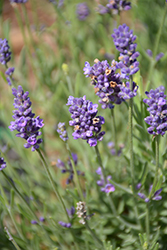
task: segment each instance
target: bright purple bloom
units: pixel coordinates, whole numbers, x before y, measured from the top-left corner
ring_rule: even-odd
[[[167,130],[167,111],[166,96],[164,93],[165,89],[164,86],[161,86],[155,89],[156,90],[151,89],[150,92],[145,92],[146,96],[147,94],[148,99],[144,99],[143,102],[146,103],[149,107],[146,109],[149,111],[150,115],[144,119],[146,123],[150,125],[151,126],[147,129],[148,133],[152,134],[155,136],[159,134],[164,135],[166,130]]]
[[[90,11],[88,7],[86,2],[81,3],[77,4],[77,6],[76,13],[79,20],[84,21],[90,13]]]
[[[43,120],[38,117],[34,118],[35,114],[33,112],[32,114],[31,103],[30,99],[28,96],[29,92],[24,92],[22,88],[22,86],[18,86],[18,89],[13,88],[12,91],[13,95],[15,96],[14,100],[14,104],[15,110],[13,111],[14,115],[12,116],[15,120],[16,121],[12,121],[10,127],[9,125],[9,129],[12,131],[17,130],[19,133],[15,136],[23,138],[28,142],[24,144],[24,148],[28,148],[32,147],[31,150],[34,151],[39,148],[39,144],[43,143],[41,138],[37,139],[37,137],[41,135],[40,129],[44,126],[43,121]]]
[[[133,42],[136,40],[136,36],[134,35],[133,34],[133,30],[129,30],[129,27],[125,24],[118,26],[118,29],[114,29],[114,33],[112,34],[113,40],[117,50],[120,52],[119,60],[123,63],[121,64],[120,65],[121,71],[123,78],[129,79],[128,75],[132,75],[136,73],[139,69],[139,62],[137,62],[137,59],[140,54],[137,52],[136,51],[137,44]]]
[[[114,104],[121,104],[123,100],[124,99],[119,96],[119,92],[121,91],[122,82],[120,78],[120,74],[116,72],[117,66],[117,62],[113,60],[111,66],[108,64],[107,60],[101,62],[97,59],[96,58],[94,66],[90,66],[89,62],[85,62],[84,73],[87,77],[91,77],[91,84],[95,86],[94,87],[96,95],[100,98],[99,102],[101,105],[103,109],[110,108],[110,109],[114,108]]]
[[[60,226],[61,225],[63,227],[70,228],[72,226],[71,223],[67,223],[60,221],[58,222]]]
[[[139,190],[141,188],[142,184],[140,183],[139,182],[136,186],[136,189]]]
[[[152,57],[152,51],[150,49],[146,49],[148,50],[146,51],[149,56]]]
[[[41,216],[39,219],[42,223],[43,222],[45,221],[45,218]]]
[[[3,65],[7,64],[11,59],[11,54],[10,47],[9,47],[7,39],[2,40],[1,38],[0,41],[0,63]]]
[[[74,174],[71,161],[70,158],[69,158],[66,164],[62,161],[59,159],[58,158],[56,166],[60,169],[61,169],[61,172],[64,173],[69,173],[69,175],[66,181],[66,184],[70,184],[72,182]],[[77,166],[78,159],[77,154],[72,153],[72,155],[75,166]],[[84,175],[84,173],[78,170],[77,173],[79,175],[85,176]]]
[[[58,123],[58,127],[57,132],[59,133],[60,137],[63,141],[67,141],[68,139],[67,131],[66,130],[65,123],[60,123],[62,122]]]
[[[5,162],[3,157],[0,157],[0,171],[4,169],[5,167],[6,169],[6,162]]]
[[[102,187],[101,190],[103,192],[107,193],[114,192],[115,190],[115,189],[114,185],[110,183],[110,179],[111,179],[113,178],[109,175],[108,177],[107,175],[106,184],[105,183],[104,177],[102,173],[101,167],[99,167],[96,171],[97,174],[100,175],[100,180],[97,181],[97,185]]]
[[[105,119],[101,116],[97,116],[97,112],[98,112],[97,108],[98,106],[97,104],[93,104],[90,100],[86,100],[86,96],[84,96],[80,98],[74,98],[73,96],[69,96],[68,100],[67,105],[70,105],[69,110],[72,119],[69,123],[70,126],[74,126],[74,133],[72,134],[74,139],[78,139],[80,138],[87,141],[91,147],[97,145],[97,141],[101,141],[102,140],[105,133],[103,130],[101,133],[101,127],[103,123],[104,125]]]
[[[29,0],[10,0],[10,3],[25,3]]]
[[[120,91],[121,90],[118,95],[119,97],[125,99],[123,100],[130,99],[136,96],[137,94],[138,87],[134,81],[133,84],[133,90],[130,89],[130,85],[129,82],[125,82],[127,83],[123,85],[120,87]]]

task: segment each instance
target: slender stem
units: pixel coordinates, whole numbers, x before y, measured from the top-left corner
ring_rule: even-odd
[[[150,86],[152,83],[152,79],[154,67],[155,67],[156,63],[155,59],[158,51],[158,48],[161,35],[164,24],[167,11],[167,4],[165,1],[165,6],[163,15],[162,16],[161,24],[160,24],[158,32],[155,43],[153,54],[153,58],[150,64],[149,72],[148,76],[147,81],[146,89],[149,90]]]
[[[80,183],[78,175],[74,161],[72,155],[70,148],[67,141],[66,142],[66,146],[67,150],[69,153],[71,162],[75,177],[76,181],[76,183],[80,196],[81,200],[84,201],[85,199],[83,195],[82,189]]]
[[[42,153],[39,149],[35,150],[37,151],[40,157],[41,161],[48,176],[49,180],[56,195],[62,205],[64,211],[66,215],[69,222],[70,222],[70,219],[68,214],[63,200],[54,182],[48,166],[46,161]]]
[[[102,242],[96,235],[93,231],[89,226],[87,222],[87,220],[85,224],[85,225],[87,229],[91,234],[96,241],[103,247],[104,247]]]
[[[149,195],[149,199],[151,199],[152,195],[154,194],[157,183],[158,174],[159,164],[159,136],[156,136],[155,140],[157,141],[155,141],[156,147],[156,167],[154,180],[153,185],[151,191]]]
[[[116,209],[113,201],[110,195],[108,197],[110,206],[112,211],[112,212],[117,220],[126,226],[130,228],[132,228],[136,230],[139,230],[140,229],[139,226],[133,224],[126,221],[117,214],[117,210]],[[106,180],[105,170],[103,165],[102,162],[99,150],[97,145],[96,144],[95,149],[96,153],[100,167],[101,167],[103,176],[104,178],[105,184],[107,183]]]
[[[10,216],[15,228],[16,228],[16,230],[18,234],[22,240],[25,240],[17,225],[14,218],[10,208],[8,208],[8,211]]]
[[[149,245],[150,232],[149,219],[149,206],[148,208],[149,204],[147,202],[146,207],[146,216],[145,221],[146,229],[147,241],[148,247]]]
[[[130,156],[130,167],[131,173],[132,185],[132,189],[134,195],[135,192],[135,184],[134,180],[135,180],[134,168],[134,164],[133,147],[133,99],[132,97],[129,101],[129,140]],[[132,92],[133,89],[133,79],[131,75],[130,77],[130,88]]]
[[[7,233],[9,237],[9,239],[13,244],[17,250],[22,250],[20,248],[15,241],[9,232],[6,226],[5,228],[4,228]]]
[[[112,131],[114,138],[115,147],[116,149],[116,154],[118,149],[117,146],[118,146],[117,143],[117,136],[116,125],[115,120],[114,109],[111,109],[112,123]]]

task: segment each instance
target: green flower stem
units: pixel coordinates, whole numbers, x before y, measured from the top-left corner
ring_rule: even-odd
[[[83,195],[82,189],[80,183],[79,178],[77,173],[76,168],[72,155],[70,148],[67,141],[66,142],[66,146],[68,153],[69,153],[72,166],[74,172],[75,180],[76,178],[76,183],[80,196],[81,200],[84,201],[85,199]]]
[[[137,225],[135,225],[126,221],[118,215],[113,201],[110,195],[108,197],[110,206],[112,211],[112,212],[117,220],[121,223],[130,228],[133,228],[135,230],[140,230],[140,227]],[[95,149],[99,164],[101,168],[105,183],[106,185],[106,176],[104,166],[103,166],[99,150],[97,145],[96,144]]]
[[[56,196],[59,200],[62,206],[68,220],[70,223],[70,219],[68,214],[63,200],[54,182],[51,174],[47,163],[42,153],[39,149],[35,150],[37,151],[39,155],[44,168],[48,176],[49,180],[56,195]]]
[[[109,182],[121,190],[129,194],[133,194],[131,190],[132,189],[126,188],[123,186],[117,183],[111,179],[110,178]]]
[[[6,226],[5,228],[4,228],[7,233],[9,237],[9,239],[15,247],[17,250],[22,250],[20,248],[15,241],[9,232]]]
[[[154,67],[155,67],[156,63],[155,59],[158,52],[159,43],[162,31],[164,24],[167,11],[167,3],[165,2],[164,14],[163,12],[162,17],[161,23],[159,27],[158,33],[156,38],[153,54],[153,58],[150,64],[149,72],[147,81],[146,90],[149,90],[152,83],[152,79]]]
[[[95,241],[97,241],[100,245],[100,246],[104,247],[103,243],[102,242],[96,235],[93,231],[89,226],[86,220],[85,226],[87,229],[91,234]]]
[[[112,123],[112,131],[114,139],[114,140],[116,151],[116,153],[118,149],[117,145],[118,147],[117,142],[117,138],[116,125],[115,120],[114,109],[111,109]]]
[[[134,164],[133,147],[133,98],[130,98],[129,103],[129,140],[130,156],[130,167],[131,173],[132,185],[132,189],[134,195],[135,193],[135,185],[134,178],[135,180],[134,168]],[[133,89],[133,79],[131,75],[130,77],[130,88],[132,92]]]
[[[149,205],[147,202],[146,207],[146,215],[145,222],[146,230],[147,242],[148,247],[149,245],[150,233],[149,218]]]
[[[17,225],[14,218],[10,208],[11,207],[7,208],[9,214],[13,223],[16,230],[19,236],[22,240],[25,240]]]
[[[133,98],[130,98],[129,103],[129,139],[130,157],[130,169],[131,173],[132,187],[133,197],[134,205],[134,209],[137,221],[140,226],[141,230],[142,229],[142,225],[139,219],[138,209],[136,203],[137,205],[137,200],[135,196],[136,196],[135,181],[135,174],[134,163],[133,146]],[[133,78],[134,77],[130,76],[130,88],[132,92],[133,90]]]
[[[159,162],[159,138],[158,134],[155,138],[156,142],[155,140],[156,148],[156,166],[155,175],[152,188],[150,194],[149,193],[149,198],[150,200],[153,194],[154,194],[157,183],[158,176]]]

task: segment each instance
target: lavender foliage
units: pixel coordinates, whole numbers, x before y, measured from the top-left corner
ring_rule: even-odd
[[[84,96],[80,98],[74,98],[73,96],[69,96],[68,100],[67,105],[70,106],[69,111],[71,113],[71,117],[72,119],[69,123],[70,126],[74,126],[73,138],[75,139],[79,139],[80,138],[87,141],[87,142],[91,147],[97,145],[97,142],[103,140],[103,135],[106,133],[103,131],[101,131],[101,127],[104,123],[105,121],[103,117],[101,116],[97,116],[98,111],[97,109],[98,105],[97,104],[93,104],[90,100],[86,100],[86,96]]]
[[[146,96],[147,94],[148,99],[144,99],[143,102],[147,104],[149,106],[147,109],[149,112],[151,114],[144,119],[145,121],[149,126],[148,130],[147,128],[148,133],[155,135],[153,136],[159,135],[159,134],[163,136],[165,133],[167,129],[167,111],[166,96],[164,93],[165,89],[164,86],[161,86],[155,89],[156,90],[151,89],[150,92],[145,92]]]
[[[86,2],[82,2],[84,3],[80,3],[77,5],[76,12],[77,16],[80,21],[84,21],[90,13],[90,11]]]
[[[117,66],[117,62],[113,60],[111,66],[108,64],[107,60],[101,62],[97,59],[96,58],[94,66],[90,66],[89,62],[85,62],[84,73],[87,77],[91,77],[91,82],[94,87],[96,95],[100,98],[99,102],[101,105],[103,109],[109,108],[111,109],[115,106],[112,104],[121,104],[123,100],[123,98],[119,96],[119,94],[121,90],[122,82],[119,73],[116,73]]]
[[[0,62],[2,65],[6,65],[11,59],[11,54],[10,47],[9,47],[7,39],[0,39]]]
[[[44,126],[43,121],[43,120],[38,117],[34,118],[35,114],[32,111],[30,98],[28,96],[29,92],[24,92],[22,86],[18,86],[18,89],[13,88],[12,91],[13,95],[15,96],[14,100],[14,104],[15,110],[13,111],[14,115],[12,116],[15,120],[16,121],[12,121],[10,126],[8,128],[12,131],[16,130],[20,133],[15,134],[17,135],[15,136],[23,138],[27,141],[24,145],[25,148],[29,148],[32,147],[31,150],[34,151],[39,148],[39,146],[42,142],[41,138],[37,139],[37,137],[41,135],[40,129]]]

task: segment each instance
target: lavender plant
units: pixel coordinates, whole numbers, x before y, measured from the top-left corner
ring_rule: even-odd
[[[151,250],[166,249],[166,203],[165,199],[166,187],[166,160],[167,156],[166,139],[167,122],[166,117],[166,106],[165,74],[167,56],[165,52],[166,40],[166,22],[167,2],[149,4],[142,1],[107,1],[85,2],[80,4],[76,1],[70,4],[66,1],[47,1],[39,7],[36,1],[10,1],[20,29],[18,33],[23,37],[22,51],[17,55],[11,31],[13,27],[13,15],[9,16],[10,26],[5,19],[1,21],[0,44],[0,74],[1,78],[0,161],[0,249],[31,249],[55,249],[74,250],[85,249],[124,250],[147,249]],[[13,121],[11,123],[12,93],[14,97]],[[111,14],[98,16],[96,5],[98,5],[100,14]],[[47,18],[42,19],[41,11],[47,14]],[[45,122],[45,127],[42,119],[34,114],[42,116]],[[11,132],[17,130],[16,138]],[[115,28],[110,38],[111,27]],[[84,21],[89,15],[89,23]],[[17,137],[23,138],[25,143],[23,148],[23,141]]]

